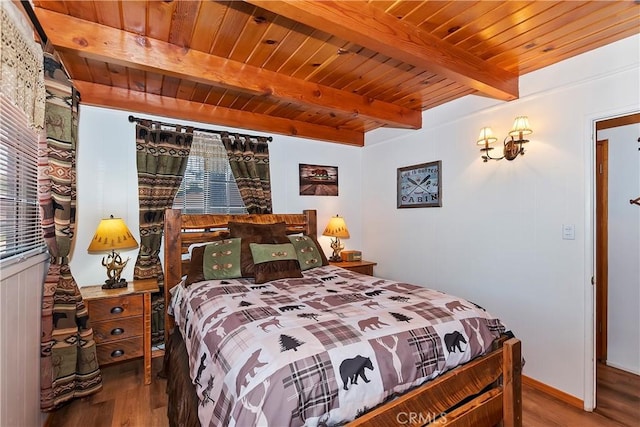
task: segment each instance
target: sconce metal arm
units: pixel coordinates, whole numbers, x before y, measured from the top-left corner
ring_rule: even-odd
[[[486,153],[482,157],[484,162],[487,162],[489,160],[499,160],[506,159],[510,161],[515,159],[519,155],[524,155],[525,151],[523,145],[525,143],[530,142],[522,138],[522,136],[517,140],[512,136],[506,136],[503,142],[504,147],[503,150],[503,156],[499,157],[491,157],[489,153],[493,148],[488,146],[488,143],[485,143],[485,147],[480,150]]]

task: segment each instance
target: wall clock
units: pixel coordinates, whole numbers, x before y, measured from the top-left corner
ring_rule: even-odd
[[[441,160],[432,162],[399,168],[397,170],[397,208],[403,208],[430,207],[442,207]]]

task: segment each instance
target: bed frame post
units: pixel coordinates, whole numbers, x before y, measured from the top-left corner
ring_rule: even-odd
[[[317,238],[317,210],[303,210],[303,214],[305,215],[306,219],[306,230],[305,234]]]
[[[170,289],[181,280],[182,273],[181,244],[181,210],[177,209],[169,209],[165,211],[164,236],[164,268],[165,272],[164,276],[164,300],[167,305],[171,299]],[[168,338],[175,325],[173,317],[169,315],[165,306],[164,314],[165,320],[165,343],[168,343]]]
[[[504,342],[503,351],[503,427],[522,427],[522,394],[521,373],[522,369],[521,344],[519,340],[513,338]]]

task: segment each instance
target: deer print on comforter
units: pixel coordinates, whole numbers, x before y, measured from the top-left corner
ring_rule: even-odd
[[[303,278],[282,279],[257,286],[249,279],[198,282],[186,287],[178,286],[171,307],[188,349],[191,374],[200,400],[199,416],[202,426],[265,426],[339,424],[350,420],[383,402],[394,393],[401,393],[487,352],[495,338],[506,330],[502,323],[474,303],[428,288],[365,276],[332,266],[324,266],[305,271]]]

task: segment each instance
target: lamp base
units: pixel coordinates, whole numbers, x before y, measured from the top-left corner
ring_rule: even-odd
[[[344,245],[341,244],[340,240],[336,236],[335,240],[332,240],[330,245],[333,250],[332,256],[329,259],[330,261],[335,262],[342,262],[342,257],[341,259],[340,252],[344,249]]]
[[[128,282],[124,279],[123,278],[118,281],[114,279],[109,279],[104,282],[106,283],[102,285],[102,289],[112,289],[125,288],[128,286]]]

